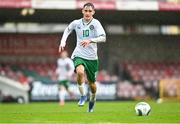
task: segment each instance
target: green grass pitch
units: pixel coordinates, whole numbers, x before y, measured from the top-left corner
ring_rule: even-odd
[[[93,113],[87,113],[86,111],[88,106],[87,102],[84,107],[79,107],[77,106],[77,102],[66,102],[65,106],[59,106],[58,103],[54,102],[37,102],[26,104],[17,104],[13,103],[7,104],[0,104],[0,123],[42,123],[46,124],[48,123],[53,124],[57,123],[70,124],[107,124],[130,123],[180,123],[180,105],[179,101],[164,102],[160,104],[158,104],[154,101],[150,101],[148,102],[152,108],[149,116],[136,116],[135,112],[134,107],[137,102],[138,101],[99,101],[96,103],[95,110]]]

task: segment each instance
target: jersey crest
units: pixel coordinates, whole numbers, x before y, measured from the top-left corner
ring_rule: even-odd
[[[94,30],[94,25],[91,25],[89,26],[90,30]]]

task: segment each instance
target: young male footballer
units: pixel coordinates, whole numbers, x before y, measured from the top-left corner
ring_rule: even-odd
[[[80,99],[78,103],[79,107],[84,105],[87,98],[87,97],[84,91],[85,75],[86,74],[91,93],[90,94],[89,106],[87,111],[89,112],[93,112],[93,110],[96,100],[96,83],[95,85],[97,70],[98,72],[98,67],[99,63],[98,62],[97,47],[97,43],[104,42],[106,41],[106,35],[104,30],[101,24],[97,19],[93,18],[93,16],[95,13],[95,9],[93,4],[91,3],[85,3],[82,9],[83,18],[72,21],[64,31],[59,48],[59,52],[63,51],[66,44],[66,42],[67,38],[72,31],[75,30],[77,39],[76,46],[73,52],[71,57],[74,63],[75,69],[75,71],[77,75],[77,81],[79,90],[81,95]]]
[[[59,98],[59,103],[62,107],[65,103],[65,100],[66,90],[67,92],[70,96],[71,98],[73,95],[73,94],[69,89],[69,84],[72,76],[74,72],[74,66],[73,62],[68,56],[68,52],[66,51],[62,51],[60,55],[60,58],[57,59],[57,66],[56,73],[59,86],[59,94],[58,92]]]

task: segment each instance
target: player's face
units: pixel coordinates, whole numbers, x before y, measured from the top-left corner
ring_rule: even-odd
[[[83,17],[86,21],[90,21],[92,19],[95,12],[93,8],[90,6],[86,6],[82,9]]]

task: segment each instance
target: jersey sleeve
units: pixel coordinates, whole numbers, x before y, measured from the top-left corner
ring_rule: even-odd
[[[104,29],[99,21],[97,19],[96,24],[96,35],[97,37],[91,39],[91,42],[96,43],[101,42],[105,42],[106,40],[106,35]]]
[[[96,26],[97,36],[105,36],[106,35],[104,29],[99,21],[97,19]]]
[[[77,23],[77,20],[72,21],[70,24],[69,24],[67,28],[69,30],[67,31],[71,33],[75,28]]]
[[[66,44],[67,37],[68,37],[71,32],[75,29],[77,22],[77,20],[75,20],[71,22],[64,31],[61,41],[61,44]]]

